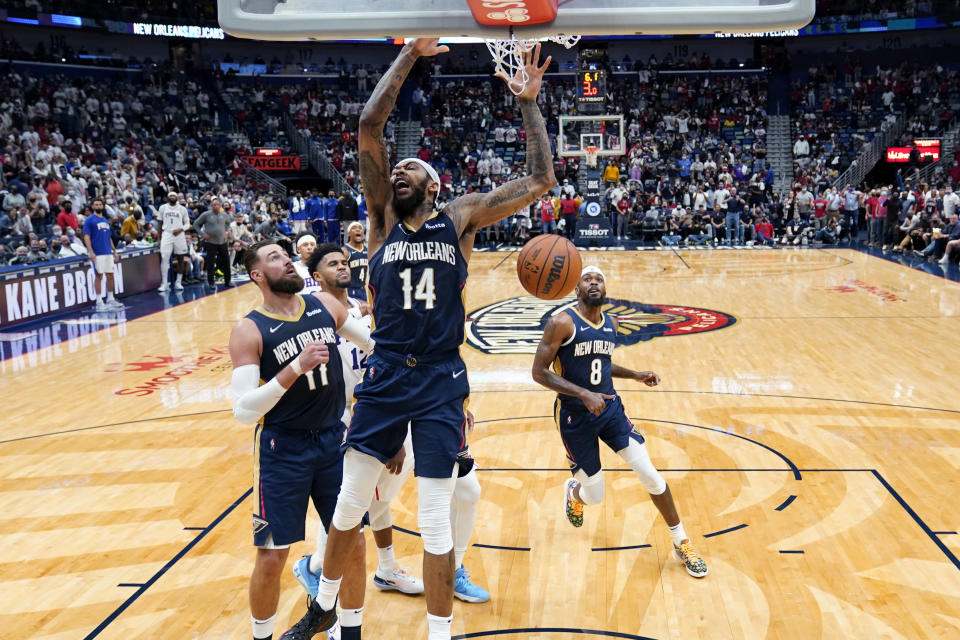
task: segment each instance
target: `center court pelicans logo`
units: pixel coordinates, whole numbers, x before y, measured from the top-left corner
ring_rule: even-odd
[[[541,338],[543,329],[550,317],[576,304],[573,296],[557,301],[545,301],[532,296],[524,296],[501,301],[476,310],[467,315],[467,344],[487,354],[534,354]],[[729,327],[736,323],[736,318],[723,312],[687,306],[648,304],[632,301],[608,298],[603,310],[619,321],[618,346],[627,346],[656,338],[695,334]]]

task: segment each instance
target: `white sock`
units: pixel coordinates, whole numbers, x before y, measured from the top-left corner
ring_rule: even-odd
[[[332,580],[325,576],[321,575],[318,587],[318,594],[315,600],[321,608],[325,610],[330,610],[334,607],[342,578],[343,577]]]
[[[254,638],[267,638],[272,636],[274,629],[274,625],[276,614],[265,620],[259,620],[252,616],[251,615],[252,629],[252,634]]]
[[[674,545],[678,545],[689,537],[687,535],[681,522],[677,524],[677,525],[669,527],[670,532],[673,539]]]
[[[452,616],[436,616],[427,612],[428,626],[428,640],[451,640],[451,630]]]
[[[108,291],[106,298],[108,302],[113,302],[115,301],[114,294],[112,291]]]
[[[97,293],[95,302],[97,303],[95,304],[101,304],[103,303],[103,299],[101,295],[98,293]]]
[[[314,553],[310,556],[309,565],[309,569],[311,573],[319,573],[321,570],[323,561],[325,554],[325,550],[327,539],[327,532],[322,523],[318,527],[316,548]]]
[[[177,275],[176,282],[179,283],[177,284],[182,283],[183,275],[182,273],[178,273]]]
[[[390,576],[396,568],[397,564],[393,546],[392,544],[385,548],[377,548],[378,558],[378,564],[377,573],[382,577]]]
[[[343,609],[340,611],[339,620],[341,627],[360,627],[362,624],[362,619],[363,607],[355,609]]]

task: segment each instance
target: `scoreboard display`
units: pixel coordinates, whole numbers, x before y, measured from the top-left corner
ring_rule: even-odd
[[[597,103],[601,103],[605,101],[606,90],[606,71],[601,69],[590,69],[578,71],[578,102],[584,104]]]

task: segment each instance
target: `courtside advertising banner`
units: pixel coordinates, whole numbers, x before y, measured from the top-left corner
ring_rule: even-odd
[[[0,329],[71,311],[92,305],[95,301],[95,272],[88,258],[75,258],[0,272]],[[120,262],[114,265],[114,293],[119,298],[158,288],[160,281],[160,258],[157,250],[152,248],[120,252]],[[102,282],[102,287],[106,288],[106,277]]]

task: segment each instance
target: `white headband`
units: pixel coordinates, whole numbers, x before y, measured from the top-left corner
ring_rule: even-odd
[[[354,227],[359,227],[363,230],[363,224],[358,221],[353,221],[348,225],[347,230],[348,234]]]
[[[596,266],[588,265],[582,269],[580,278],[582,279],[585,275],[593,273],[598,275],[605,281],[605,277],[602,271]]]
[[[296,245],[296,249],[299,249],[304,243],[312,241],[316,246],[316,238],[311,235],[307,234],[302,236],[297,240]]]
[[[411,162],[416,163],[423,167],[433,181],[440,185],[440,179],[438,174],[434,168],[431,165],[417,157],[409,157],[398,162],[394,167]]]

